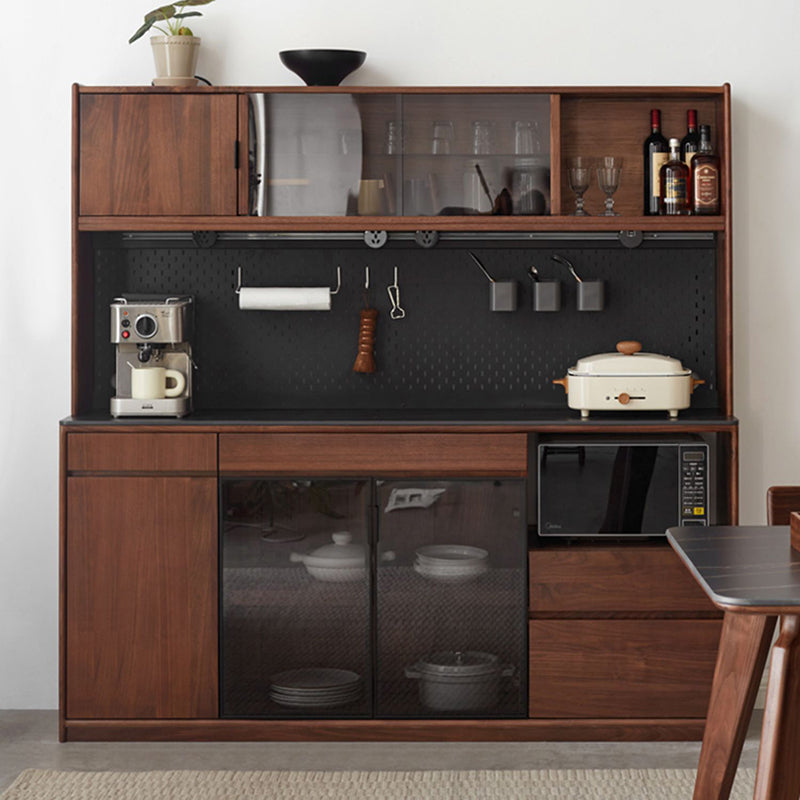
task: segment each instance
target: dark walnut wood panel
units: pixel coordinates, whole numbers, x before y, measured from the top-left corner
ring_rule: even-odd
[[[67,439],[67,467],[70,472],[96,472],[215,473],[217,465],[217,436],[212,433],[127,433],[69,433]]]
[[[714,606],[666,542],[663,546],[580,546],[532,550],[529,554],[530,605],[533,616],[546,616],[551,613],[569,612],[584,613],[615,612],[632,612],[644,615],[662,612],[681,612],[689,614],[716,611]]]
[[[96,719],[133,718],[208,718],[217,716],[217,482],[214,478],[143,477],[72,477],[67,479],[66,594],[66,718]]]
[[[638,719],[536,720],[529,719],[503,720],[345,720],[307,721],[215,720],[157,721],[149,720],[127,721],[68,721],[66,728],[66,740],[73,741],[334,741],[342,742],[365,741],[542,741],[695,741],[702,737],[704,723],[702,719],[675,719],[650,720]]]
[[[530,716],[538,718],[635,718],[704,717],[707,710],[721,627],[721,620],[532,620],[529,633],[530,665],[529,701]]]
[[[254,435],[221,433],[219,437],[219,473],[255,475],[407,475],[442,477],[469,476],[524,476],[527,468],[527,436],[523,434],[414,434],[398,433],[376,434],[266,434]]]
[[[681,97],[668,97],[659,92],[645,97],[575,96],[564,96],[561,103],[562,163],[572,156],[600,157],[607,155],[622,156],[624,160],[620,186],[614,197],[616,211],[626,217],[641,215],[643,204],[643,142],[650,133],[650,108],[660,108],[662,117],[662,132],[667,139],[671,137],[683,138],[687,129],[686,109],[697,108],[699,123],[712,125],[712,139],[719,154],[725,141],[725,127],[723,123],[723,89],[719,88],[716,97],[688,94]],[[594,177],[585,197],[587,211],[592,215],[602,212],[605,196]],[[566,170],[561,169],[561,213],[571,214],[574,194],[568,186]],[[693,218],[682,217],[687,222]]]
[[[79,198],[80,215],[237,215],[237,172],[235,163],[237,131],[237,95],[155,94],[128,94],[112,95],[80,94]]]
[[[81,216],[77,221],[81,232],[127,231],[164,232],[193,230],[211,230],[224,232],[339,232],[373,230],[385,230],[391,232],[413,232],[419,230],[429,230],[465,232],[585,232],[631,230],[689,232],[715,232],[724,230],[724,217],[682,217],[640,216],[606,217],[536,216],[507,216],[369,217],[365,216],[321,217],[193,216],[190,223],[183,217],[172,215],[135,216]]]

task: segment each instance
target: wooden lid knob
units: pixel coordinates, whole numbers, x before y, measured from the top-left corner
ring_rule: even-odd
[[[617,343],[616,348],[618,352],[627,355],[632,355],[642,350],[642,346],[640,342],[633,340],[624,340]]]
[[[625,393],[620,393],[617,399],[621,404],[626,405],[630,402],[631,399],[629,394]]]

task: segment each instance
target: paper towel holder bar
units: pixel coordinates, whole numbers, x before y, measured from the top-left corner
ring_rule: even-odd
[[[336,288],[330,290],[331,296],[337,295],[341,288],[341,267],[337,266],[336,270],[337,278]],[[237,284],[234,292],[238,295],[243,287],[242,280],[243,274],[242,267],[237,267]]]

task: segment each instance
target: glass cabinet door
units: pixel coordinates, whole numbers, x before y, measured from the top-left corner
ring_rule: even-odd
[[[376,565],[376,716],[386,718],[517,717],[526,716],[527,670],[527,550],[524,482],[520,480],[461,480],[445,481],[403,480],[378,483],[378,543]]]
[[[403,214],[407,216],[428,215],[541,215],[550,214],[550,95],[524,94],[475,94],[411,94],[403,96],[404,157],[403,162]]]
[[[371,490],[369,481],[227,479],[221,482],[221,632],[221,713],[222,717],[317,718],[369,717],[372,706],[370,602],[370,570],[371,554],[368,512]]]
[[[449,215],[541,215],[550,213],[550,95],[520,92],[503,94],[477,93],[382,93],[366,94],[278,93],[249,95],[250,214],[264,216],[426,216]]]

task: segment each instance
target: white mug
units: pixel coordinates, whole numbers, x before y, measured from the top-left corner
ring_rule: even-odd
[[[185,376],[180,371],[161,367],[145,367],[141,368],[132,368],[131,377],[131,397],[137,399],[153,399],[178,397],[182,394],[186,386]],[[167,385],[171,382],[175,385]]]

